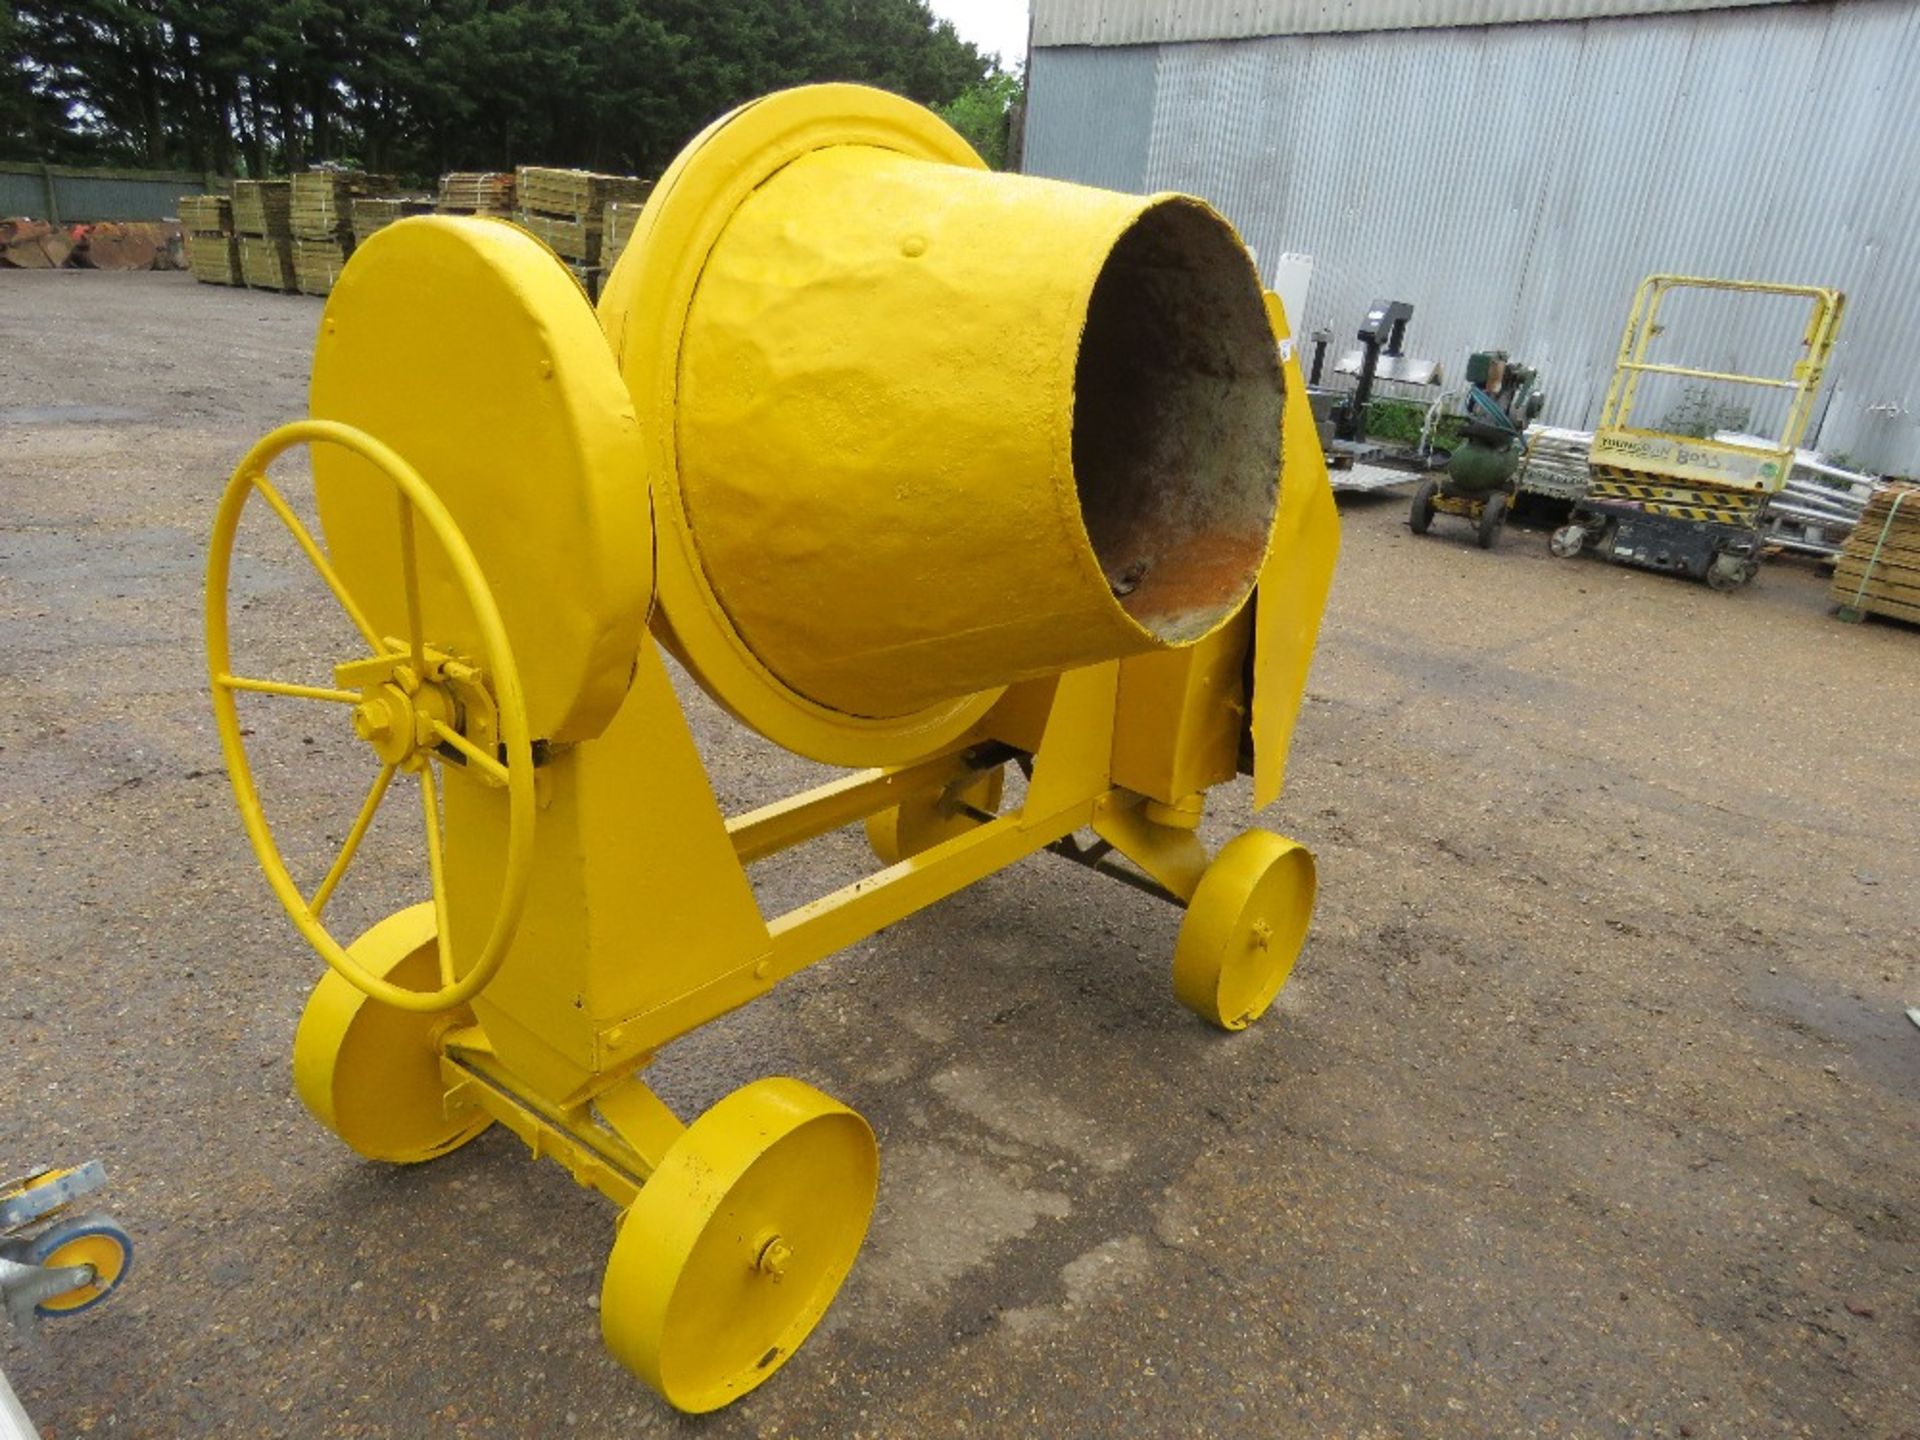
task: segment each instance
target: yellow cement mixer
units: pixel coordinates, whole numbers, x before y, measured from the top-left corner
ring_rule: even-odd
[[[205,608],[214,713],[243,821],[274,893],[326,965],[293,1041],[295,1087],[312,1114],[363,1156],[403,1164],[442,1156],[499,1122],[621,1208],[599,1312],[614,1355],[684,1411],[714,1410],[768,1379],[804,1340],[851,1269],[876,1199],[876,1140],[861,1116],[795,1078],[754,1081],[685,1124],[646,1083],[660,1049],[833,952],[1043,848],[1127,879],[1185,907],[1171,964],[1174,996],[1210,1023],[1236,1031],[1268,1008],[1300,952],[1316,894],[1311,853],[1277,834],[1247,829],[1209,858],[1197,831],[1207,791],[1249,767],[1255,808],[1275,800],[1336,555],[1337,516],[1284,320],[1228,223],[1191,197],[1126,195],[991,171],[929,112],[884,93],[838,84],[783,92],[725,115],[692,142],[657,185],[596,311],[540,242],[504,221],[423,216],[387,227],[357,252],[327,302],[313,360],[310,414],[254,445],[227,483],[214,528]],[[366,798],[325,873],[297,881],[265,819],[245,743],[241,707],[294,701],[331,705],[368,751]],[[238,521],[256,499],[280,517],[359,635],[328,676],[240,673],[231,657],[229,589]],[[673,687],[663,649],[740,721],[786,749],[851,773],[744,815],[722,813]],[[382,802],[415,789],[431,897],[348,941],[325,914]],[[747,881],[754,862],[863,821],[878,859],[873,873],[780,915],[763,914]],[[268,474],[277,456],[311,447],[318,534]]]

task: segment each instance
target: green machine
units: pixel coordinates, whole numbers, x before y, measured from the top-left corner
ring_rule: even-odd
[[[1471,354],[1466,367],[1466,413],[1460,429],[1461,443],[1451,453],[1443,476],[1424,480],[1413,495],[1409,524],[1415,534],[1426,534],[1436,513],[1454,514],[1474,524],[1480,548],[1491,548],[1503,527],[1524,447],[1524,430],[1544,406],[1545,394],[1537,388],[1538,371],[1512,360],[1504,350]]]

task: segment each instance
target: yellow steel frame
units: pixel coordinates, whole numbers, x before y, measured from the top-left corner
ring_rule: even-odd
[[[1795,451],[1803,438],[1844,314],[1845,296],[1827,287],[1656,274],[1646,278],[1637,290],[1591,446],[1592,464],[1689,484],[1770,494],[1784,486]],[[1800,298],[1809,303],[1809,317],[1801,339],[1802,353],[1787,376],[1746,374],[1649,361],[1648,352],[1654,337],[1663,332],[1658,319],[1664,299],[1675,290],[1700,290]],[[1757,447],[1665,433],[1633,424],[1633,409],[1641,377],[1651,374],[1677,376],[1725,384],[1792,391],[1792,399],[1779,435],[1770,446]]]

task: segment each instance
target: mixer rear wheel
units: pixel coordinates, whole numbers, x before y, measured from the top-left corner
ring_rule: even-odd
[[[971,830],[983,822],[979,815],[997,813],[1004,791],[1004,769],[997,767],[954,789],[912,798],[897,806],[868,818],[865,829],[873,852],[884,865],[893,865]]]
[[[676,1140],[625,1215],[604,1275],[600,1311],[604,1338],[613,1355],[683,1412],[702,1413],[718,1409],[759,1386],[789,1359],[824,1314],[846,1277],[864,1238],[877,1194],[877,1145],[862,1117],[794,1078],[768,1078],[743,1086],[706,1111]]]
[[[450,1030],[474,1022],[469,1008],[433,1013],[401,1010],[372,999],[331,968],[311,991],[292,1046],[295,1089],[310,1112],[361,1156],[394,1163],[415,1163],[443,1156],[477,1136],[493,1122],[483,1111],[465,1106],[449,1109],[440,1068],[441,1038]],[[426,901],[391,915],[353,941],[348,951],[358,965],[387,982],[415,989],[432,983],[439,969],[435,905]]]
[[[1267,831],[1252,830],[1231,839],[1207,867],[1189,903],[1177,938],[1173,969],[1174,988],[1179,1002],[1210,1023],[1232,1032],[1244,1028],[1267,1009],[1288,978],[1305,939],[1317,892],[1317,872],[1312,853],[1298,843]]]

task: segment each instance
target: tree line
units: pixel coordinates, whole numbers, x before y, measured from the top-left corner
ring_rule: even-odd
[[[261,176],[331,161],[420,179],[451,170],[501,170],[526,162],[652,175],[709,119],[746,99],[793,84],[840,79],[874,84],[950,112],[984,151],[998,141],[1016,83],[916,0],[283,0],[18,0],[0,15],[0,156],[64,163],[110,163]]]

